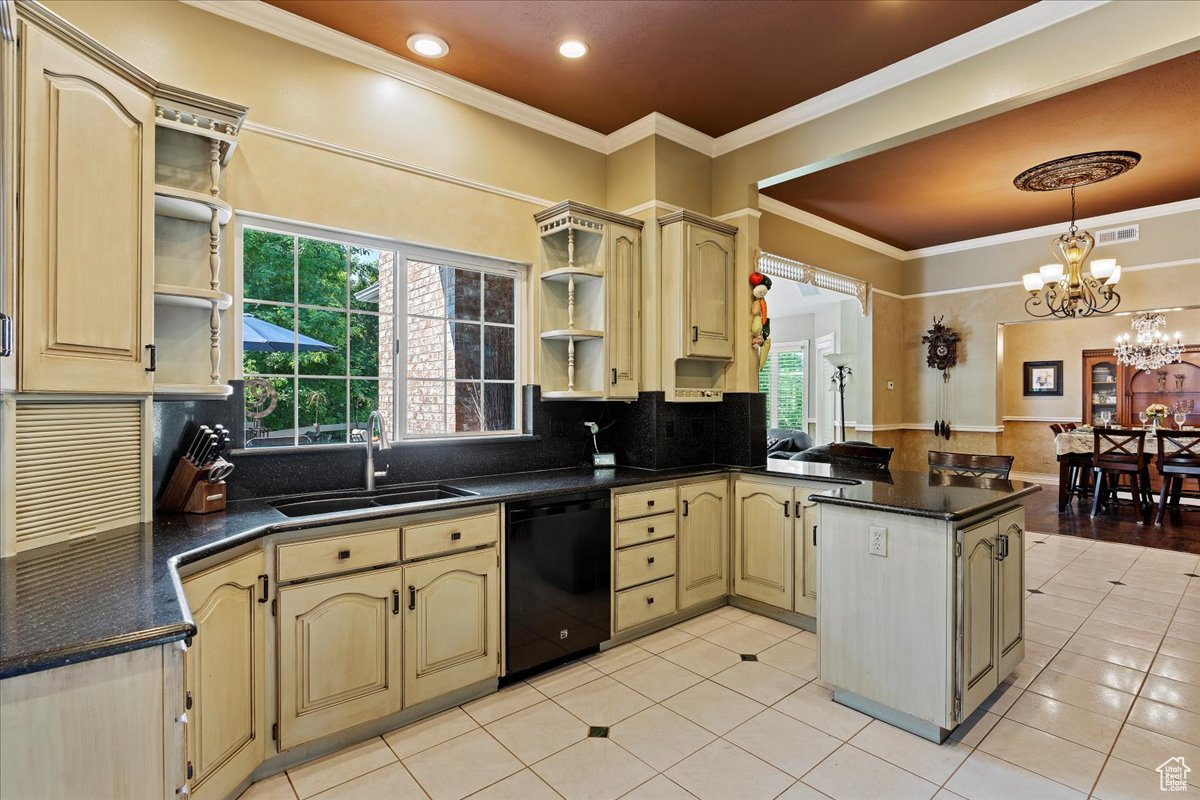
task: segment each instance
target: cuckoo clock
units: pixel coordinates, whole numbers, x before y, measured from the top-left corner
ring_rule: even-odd
[[[935,412],[937,417],[933,425],[934,434],[946,439],[950,438],[951,423],[949,419],[952,410],[956,405],[954,392],[950,384],[950,369],[956,365],[958,356],[957,347],[961,337],[959,333],[943,324],[944,316],[934,319],[932,328],[921,338],[927,349],[926,365],[941,372],[941,385],[935,396],[937,408]]]

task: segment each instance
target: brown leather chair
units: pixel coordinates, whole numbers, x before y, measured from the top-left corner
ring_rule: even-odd
[[[945,452],[947,451],[929,451],[928,456],[930,473],[948,474],[969,477],[984,477],[1008,479],[1015,456]]]
[[[833,443],[830,447],[830,461],[835,465],[878,470],[887,470],[894,450],[892,447],[881,447],[872,445]]]
[[[1169,502],[1174,516],[1178,512],[1184,481],[1194,478],[1200,487],[1200,432],[1187,432],[1163,430],[1157,431],[1157,470],[1163,478],[1155,521],[1155,525],[1161,525]],[[1168,442],[1173,444],[1177,449],[1167,454],[1165,447]]]
[[[1107,503],[1112,514],[1117,515],[1118,493],[1123,478],[1128,480],[1132,498],[1139,509],[1141,521],[1149,522],[1149,513],[1153,506],[1145,444],[1146,429],[1095,428],[1093,432],[1093,463],[1096,479],[1091,516],[1097,516],[1103,503]]]

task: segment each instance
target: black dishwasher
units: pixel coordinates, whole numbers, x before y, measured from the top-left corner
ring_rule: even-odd
[[[506,682],[591,650],[610,637],[610,576],[611,548],[609,495],[608,491],[566,495],[507,504],[506,538]]]

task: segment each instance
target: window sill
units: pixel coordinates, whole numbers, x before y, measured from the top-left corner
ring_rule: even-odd
[[[468,446],[478,444],[515,443],[539,441],[543,437],[533,434],[510,434],[506,435],[440,438],[395,440],[391,442],[392,448],[402,449],[411,447],[456,446]],[[270,447],[243,448],[230,451],[230,455],[240,456],[262,456],[277,453],[295,454],[353,450],[360,451],[364,449],[366,443],[346,443],[344,444],[310,445],[293,445]]]

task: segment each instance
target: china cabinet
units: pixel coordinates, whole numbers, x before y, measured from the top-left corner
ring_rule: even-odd
[[[639,384],[639,339],[641,221],[571,201],[565,201],[534,215],[540,239],[538,278],[539,358],[540,383],[544,399],[637,399]]]
[[[1111,349],[1083,350],[1083,419],[1086,424],[1102,424],[1101,414],[1106,411],[1112,413],[1111,424],[1128,427],[1141,425],[1138,414],[1151,404],[1158,403],[1172,410],[1180,403],[1191,405],[1193,409],[1185,420],[1185,425],[1195,426],[1200,424],[1200,345],[1186,345],[1180,362],[1166,365],[1158,370],[1140,370],[1118,363]],[[1169,416],[1164,425],[1174,427],[1173,417]]]

